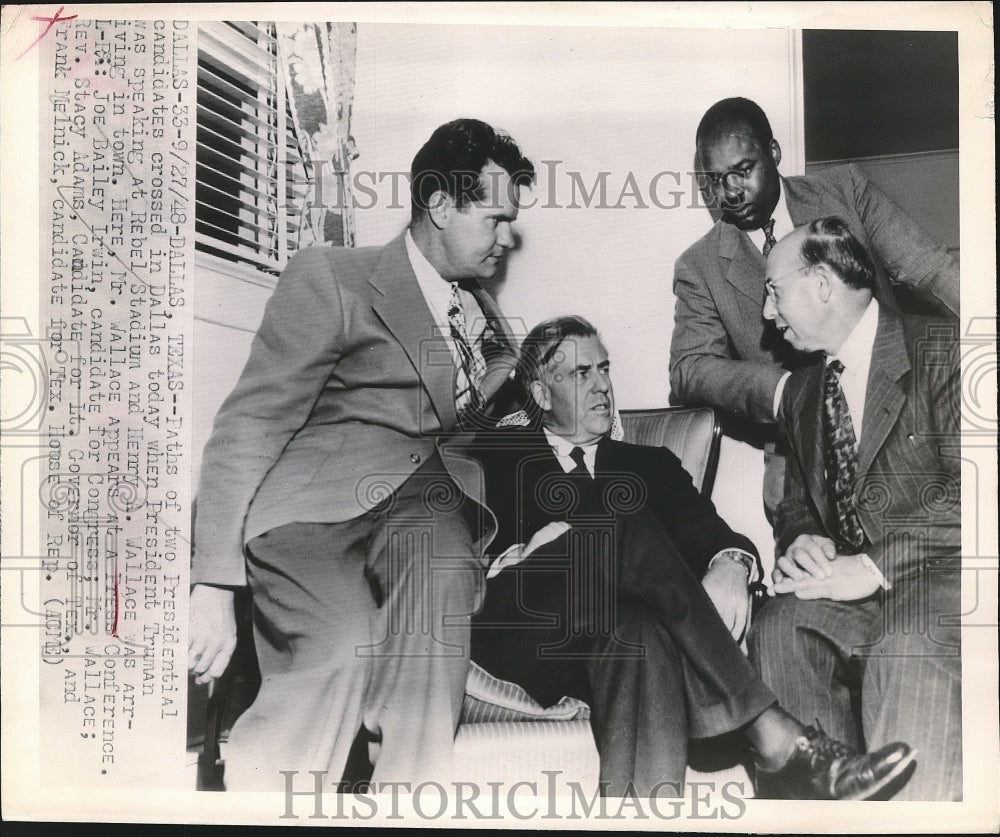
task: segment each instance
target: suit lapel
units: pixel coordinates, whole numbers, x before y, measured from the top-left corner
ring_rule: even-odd
[[[746,234],[730,224],[719,222],[719,257],[722,261],[722,270],[727,282],[738,293],[734,298],[740,314],[728,322],[728,328],[739,328],[743,333],[742,343],[746,345],[756,345],[760,344],[763,321],[762,312],[765,290],[766,260]],[[736,340],[737,345],[742,341]]]
[[[483,288],[477,284],[469,286],[470,293],[474,296],[484,315],[488,325],[492,330],[498,343],[508,349],[515,349],[516,343],[513,334],[493,297]]]
[[[766,265],[763,255],[759,252],[747,235],[734,226],[720,222],[719,256],[729,263],[725,272],[726,280],[738,291],[745,296],[756,306],[761,306],[763,302]]]
[[[519,446],[511,464],[515,471],[511,486],[520,500],[518,505],[522,537],[530,537],[539,527],[552,520],[565,518],[565,493],[554,486],[553,479],[562,476],[564,472],[541,429],[524,434],[526,443]]]
[[[447,343],[434,325],[435,321],[421,291],[406,252],[404,236],[400,236],[386,246],[381,260],[368,282],[380,293],[373,302],[372,309],[399,342],[420,378],[443,427],[454,427],[457,422],[454,400],[454,386],[455,368]]]
[[[805,385],[795,391],[789,405],[789,415],[793,417],[793,429],[790,435],[792,442],[801,445],[800,452],[807,488],[822,518],[827,531],[836,531],[836,524],[830,506],[825,477],[823,417],[823,381],[825,366],[822,361],[805,370]],[[794,429],[794,423],[801,422],[801,433]]]
[[[610,473],[617,473],[627,469],[630,464],[623,455],[626,447],[606,436],[599,441],[595,458],[595,478],[600,478]]]
[[[516,363],[517,353],[517,344],[510,328],[493,297],[483,288],[477,284],[468,284],[469,290],[475,299],[485,318],[488,329],[493,337],[487,338],[488,331],[483,333],[481,348],[488,367],[486,373],[479,386],[488,405],[496,394],[508,379]]]
[[[878,326],[872,352],[872,357],[867,383],[862,436],[859,443],[859,477],[866,473],[895,425],[906,402],[906,394],[900,384],[901,379],[911,371],[901,320],[896,314],[880,307]]]

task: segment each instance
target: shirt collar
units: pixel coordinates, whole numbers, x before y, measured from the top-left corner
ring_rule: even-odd
[[[827,363],[835,359],[839,359],[847,372],[867,379],[868,372],[879,319],[879,304],[873,297],[864,312],[842,345],[838,353],[828,356]]]
[[[449,301],[451,294],[451,284],[443,278],[416,245],[408,229],[404,237],[408,258],[422,293],[436,315],[436,319],[439,323],[447,321],[447,313]]]
[[[543,427],[543,432],[549,444],[555,452],[556,456],[568,458],[574,447],[581,447],[584,451],[585,457],[589,457],[596,454],[596,447],[600,441],[599,439],[586,444],[577,444],[569,441],[551,432],[547,427]]]
[[[788,210],[783,187],[779,177],[779,194],[777,203],[770,218],[775,221],[772,234],[777,241],[794,230],[794,226]],[[766,238],[763,229],[759,229],[747,231],[748,236],[762,253]]]

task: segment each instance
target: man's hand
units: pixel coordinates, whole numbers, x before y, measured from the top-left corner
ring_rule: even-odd
[[[787,580],[798,581],[807,577],[819,580],[831,577],[833,571],[830,564],[836,559],[836,547],[831,539],[816,535],[804,534],[797,537],[788,548],[783,556],[779,557],[776,561],[773,579],[776,585],[781,581]]]
[[[211,683],[225,671],[236,645],[236,624],[234,604],[234,593],[232,589],[201,584],[195,584],[191,591],[189,607],[189,639],[188,664],[197,684]]]
[[[776,572],[774,587],[776,593],[794,593],[799,599],[829,599],[839,601],[853,601],[865,598],[874,593],[881,585],[881,579],[871,569],[861,555],[838,555],[829,565],[830,575],[821,579],[811,576],[805,576],[796,580],[787,577],[779,581]]]
[[[746,570],[740,562],[729,560],[717,560],[702,580],[702,585],[714,605],[726,627],[738,643],[746,631],[749,612],[749,601]]]

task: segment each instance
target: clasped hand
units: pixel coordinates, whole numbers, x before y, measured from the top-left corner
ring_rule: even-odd
[[[832,540],[821,536],[806,534],[796,537],[783,556],[777,559],[773,575],[774,589],[777,594],[794,593],[799,599],[829,599],[839,601],[852,601],[866,598],[875,592],[881,585],[879,577],[872,571],[863,554],[851,555],[838,554]]]

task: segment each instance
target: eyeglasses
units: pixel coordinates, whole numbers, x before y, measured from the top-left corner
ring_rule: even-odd
[[[776,283],[789,277],[812,269],[813,265],[804,265],[775,279],[767,278],[765,282],[765,296],[774,304],[777,300],[776,293],[778,289]]]
[[[710,172],[703,171],[699,174],[705,178],[710,186],[715,187],[721,186],[727,191],[733,192],[738,191],[742,191],[746,176],[741,172],[734,170],[730,170],[720,175]]]

